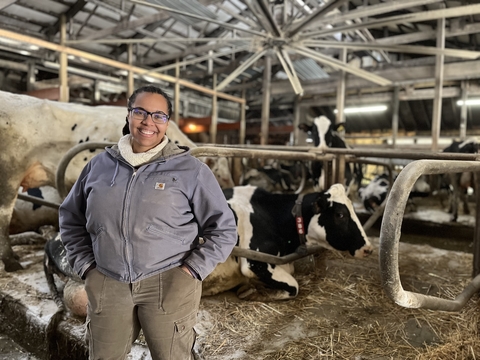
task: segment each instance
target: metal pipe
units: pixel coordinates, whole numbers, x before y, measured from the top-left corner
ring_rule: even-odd
[[[279,256],[263,253],[253,250],[240,248],[236,245],[232,251],[232,255],[249,259],[263,262],[276,265],[281,265],[286,264],[307,256],[317,253],[321,250],[326,248],[319,245],[311,245],[309,246],[301,246],[297,248],[295,252],[284,256]]]
[[[86,142],[77,145],[71,148],[62,158],[59,163],[56,174],[56,179],[55,177],[57,191],[58,191],[61,198],[65,198],[68,193],[65,183],[65,175],[67,167],[70,162],[76,155],[82,151],[92,149],[105,148],[106,146],[110,146],[116,144],[115,142]]]
[[[409,194],[418,178],[422,175],[464,172],[480,172],[480,162],[470,161],[458,161],[418,160],[407,165],[398,176],[390,191],[387,201],[381,227],[379,259],[380,265],[382,286],[389,297],[398,305],[409,308],[426,308],[434,310],[453,311],[459,311],[465,304],[480,288],[480,275],[476,276],[468,286],[453,300],[442,299],[437,297],[407,291],[403,289],[400,279],[398,264],[398,244],[400,239],[403,217]]]
[[[18,199],[40,205],[49,207],[58,210],[60,204],[47,201],[41,198],[23,194],[18,194]]]

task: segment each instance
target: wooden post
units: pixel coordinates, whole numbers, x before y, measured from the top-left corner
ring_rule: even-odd
[[[271,79],[271,57],[269,53],[264,58],[265,62],[264,63],[263,86],[262,103],[262,113],[261,128],[260,145],[268,145],[269,129],[270,105]]]
[[[432,132],[432,142],[431,151],[438,151],[439,147],[438,142],[440,134],[441,123],[442,105],[443,78],[444,76],[444,55],[436,55],[435,80],[435,94],[433,107]],[[445,49],[445,18],[437,20],[437,49]]]
[[[461,107],[460,129],[460,138],[462,141],[466,139],[467,116],[467,104],[466,106],[468,88],[467,87],[467,82],[468,81],[464,80],[461,83],[461,91],[462,99],[463,103]]]
[[[214,93],[212,97],[212,110],[211,114],[210,135],[210,142],[213,144],[217,143],[216,142],[217,133],[218,111],[218,103],[216,94],[216,90],[217,74],[213,74],[213,87]]]
[[[398,136],[399,116],[399,89],[398,85],[394,87],[393,100],[393,104],[392,125],[392,148],[396,148],[396,141]]]
[[[131,69],[128,71],[127,86],[127,95],[126,93],[127,100],[130,97],[134,90],[134,73]],[[127,49],[127,60],[129,65],[133,65],[133,48],[132,44],[128,44]]]
[[[69,98],[68,75],[68,62],[67,53],[62,50],[59,54],[59,58],[60,66],[59,71],[60,91],[59,102],[69,102]],[[60,28],[60,45],[65,46],[66,40],[66,18],[64,14],[62,14],[60,20],[61,21]]]

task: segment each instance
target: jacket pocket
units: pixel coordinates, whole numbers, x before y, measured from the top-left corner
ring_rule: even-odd
[[[151,224],[147,226],[146,231],[152,234],[159,236],[163,239],[167,240],[171,239],[180,241],[183,244],[185,244],[186,240],[184,237],[178,234],[167,228],[160,227]]]

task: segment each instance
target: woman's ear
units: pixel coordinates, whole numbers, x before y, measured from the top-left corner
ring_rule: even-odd
[[[130,134],[129,125],[128,117],[126,117],[126,123],[123,128],[122,130],[122,134],[125,135]]]

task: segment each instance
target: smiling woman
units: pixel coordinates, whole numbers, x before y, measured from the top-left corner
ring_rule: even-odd
[[[142,329],[153,359],[184,360],[191,359],[196,334],[193,328],[196,322],[203,280],[221,263],[227,259],[236,243],[237,235],[235,220],[215,176],[206,164],[191,155],[188,147],[174,144],[166,135],[172,108],[171,100],[161,89],[149,85],[135,90],[129,100],[124,136],[118,142],[93,158],[87,165],[59,209],[59,221],[61,236],[67,252],[67,257],[75,272],[85,280],[85,289],[88,299],[86,337],[90,346],[89,353],[92,358],[125,358]],[[205,240],[200,244],[200,235]]]

